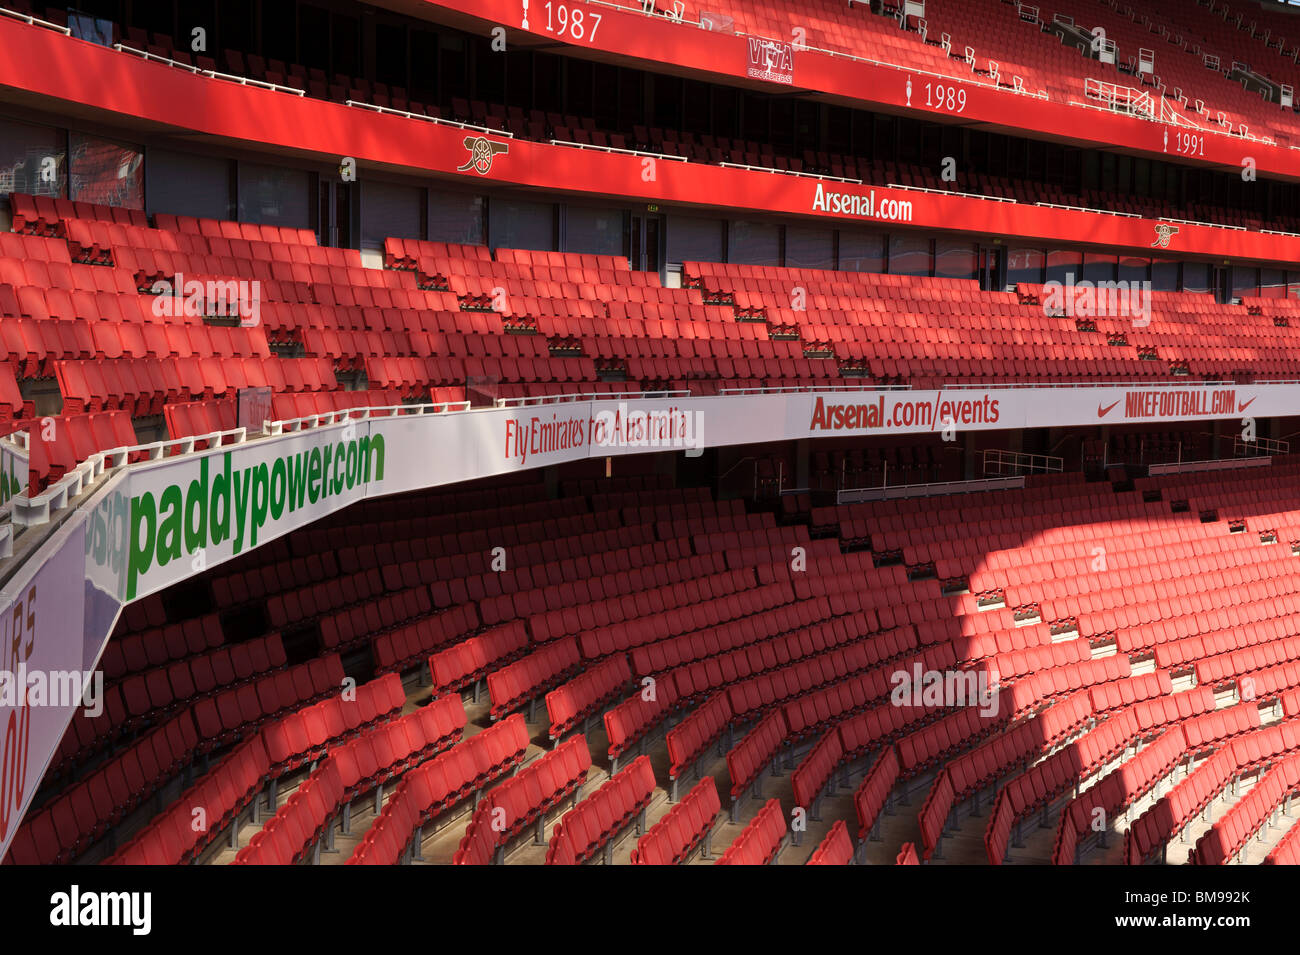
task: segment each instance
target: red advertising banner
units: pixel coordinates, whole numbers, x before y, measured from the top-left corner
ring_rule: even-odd
[[[753,37],[749,37],[746,44],[747,54],[747,77],[783,85],[792,85],[794,73],[794,52],[792,43]]]

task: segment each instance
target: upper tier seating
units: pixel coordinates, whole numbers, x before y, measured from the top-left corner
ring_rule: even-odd
[[[1217,305],[1207,294],[1154,292],[1150,324],[1123,317],[1100,318],[1085,332],[1071,319],[1048,314],[1041,288],[1022,286],[1017,293],[980,291],[973,281],[686,262],[686,288],[672,289],[610,257],[498,249],[494,258],[480,247],[391,239],[388,270],[363,269],[352,251],[319,248],[297,233],[242,224],[158,216],[158,228],[62,217],[55,209],[50,220],[65,232],[89,221],[105,229],[92,254],[83,243],[56,235],[12,234],[20,246],[0,259],[0,324],[9,362],[0,376],[0,406],[18,417],[32,413],[19,390],[3,386],[11,371],[20,389],[31,379],[56,378],[66,415],[89,413],[34,449],[33,487],[39,488],[94,452],[133,442],[123,412],[135,418],[164,413],[173,438],[230,429],[233,399],[241,387],[271,387],[274,419],[300,418],[412,401],[448,402],[534,395],[675,389],[706,395],[725,388],[901,383],[922,387],[943,383],[1197,380],[1295,377],[1297,364],[1287,333],[1272,317],[1287,305]],[[159,315],[154,296],[138,291],[178,273],[258,284],[259,310],[254,324],[233,327],[220,315]],[[103,212],[65,203],[64,214]],[[794,289],[802,289],[807,308],[794,309]],[[45,218],[14,220],[34,230]],[[155,255],[145,267],[138,252]]]

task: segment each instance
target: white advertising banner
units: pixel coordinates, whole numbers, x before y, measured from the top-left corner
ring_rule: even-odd
[[[690,398],[584,401],[357,420],[134,466],[114,494],[106,496],[91,522],[87,570],[105,591],[128,603],[368,497],[439,486],[587,458],[810,438],[933,433],[1283,415],[1300,411],[1300,385],[1198,385],[1136,388],[1116,387],[796,392]]]
[[[87,640],[83,628],[85,609],[84,520],[75,519],[57,531],[20,569],[0,592],[0,828],[0,859],[4,855],[75,710],[85,701],[102,705],[102,695],[92,682],[90,694],[85,691],[99,652],[108,635],[107,630]]]

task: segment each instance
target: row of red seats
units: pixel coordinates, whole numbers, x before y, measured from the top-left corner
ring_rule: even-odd
[[[619,654],[585,670],[573,679],[546,694],[545,702],[550,722],[549,736],[553,740],[559,740],[568,732],[601,710],[624,692],[632,676],[626,655]]]
[[[1293,718],[1233,738],[1218,748],[1189,775],[1139,817],[1125,833],[1124,856],[1126,864],[1140,864],[1158,849],[1163,851],[1171,838],[1180,832],[1218,797],[1228,783],[1242,773],[1300,749],[1300,721]]]
[[[676,865],[684,863],[698,846],[704,845],[703,857],[708,858],[710,837],[720,809],[720,803],[714,778],[706,775],[653,826],[644,833],[631,853],[630,862],[634,865]]]
[[[719,692],[712,695],[665,734],[667,749],[670,760],[669,775],[673,785],[672,797],[676,799],[676,782],[690,770],[709,747],[720,739],[729,726],[732,716],[729,700],[726,693]]]
[[[139,444],[129,411],[111,411],[92,414],[72,414],[46,417],[28,429],[29,443],[29,487],[35,493],[51,482],[57,480],[97,453],[122,448],[133,447]]]
[[[1300,865],[1300,827],[1292,826],[1285,836],[1279,841],[1265,859],[1263,865]]]
[[[155,220],[158,229],[180,234],[199,235],[212,239],[220,238],[232,241],[239,239],[293,245],[316,246],[316,236],[311,230],[235,221],[157,214]]]
[[[850,677],[861,687],[866,700],[872,700],[887,693],[895,670],[880,662],[881,642],[867,638],[808,657],[797,659],[775,669],[729,685],[727,689],[736,719],[743,719],[774,706],[781,708],[790,700],[832,686]],[[952,663],[957,662],[950,646],[943,643],[924,652],[930,656],[952,656]],[[909,659],[898,665],[902,669],[914,661]],[[678,687],[680,693],[684,686],[679,678]]]
[[[495,853],[502,852],[511,838],[533,824],[542,822],[549,811],[571,795],[577,798],[591,765],[589,748],[585,739],[575,736],[524,767],[487,794],[477,806],[453,859],[453,865],[484,865],[492,863]]]
[[[236,358],[134,359],[55,362],[55,373],[66,404],[77,404],[75,410],[98,410],[115,407],[134,409],[136,414],[160,414],[164,403],[186,395],[192,400],[210,398],[249,387],[269,387],[276,393],[288,391],[336,391],[339,387],[328,359],[305,358],[287,359],[273,357],[269,359]]]
[[[831,780],[844,755],[843,742],[837,727],[825,733],[818,739],[791,774],[791,787],[795,806],[804,808],[812,818],[816,818],[816,807],[823,790]]]
[[[300,708],[264,726],[262,735],[271,766],[269,775],[273,794],[275,790],[275,780],[305,764],[316,762],[328,750],[382,722],[395,718],[405,705],[405,696],[400,679],[396,674],[387,674],[356,686],[355,699],[346,699],[343,694],[331,695],[311,705]]]
[[[1199,865],[1220,865],[1229,863],[1239,855],[1249,841],[1260,828],[1268,823],[1276,809],[1300,790],[1300,754],[1282,760],[1268,770],[1244,797],[1236,803],[1206,832],[1199,838],[1189,857],[1189,863]]]
[[[445,697],[400,718],[381,724],[328,755],[289,799],[237,855],[235,864],[292,864],[307,856],[322,839],[332,834],[333,818],[355,797],[383,785],[455,743],[463,733],[467,717],[458,697]]]
[[[427,586],[417,586],[361,596],[346,609],[318,618],[323,647],[327,649],[349,649],[369,639],[373,643],[381,639],[389,646],[406,646],[409,642],[419,646],[437,645],[447,632],[443,628],[451,624],[452,620],[442,620],[447,614],[434,614],[435,608]],[[321,600],[329,599],[319,591],[326,585],[318,584],[311,588]],[[292,614],[294,610],[290,602],[286,602],[285,610]]]
[[[837,820],[807,862],[808,865],[851,865],[854,857],[854,845],[844,820]]]
[[[490,670],[519,656],[529,645],[529,637],[522,620],[513,621],[493,627],[430,656],[428,661],[434,694],[458,692],[467,685],[482,680]]]
[[[1052,858],[1054,865],[1069,865],[1075,863],[1080,844],[1099,819],[1107,829],[1117,814],[1126,810],[1173,771],[1187,754],[1187,741],[1180,727],[1174,724],[1152,743],[1098,781],[1085,792],[1071,801],[1062,811],[1055,839]]]
[[[1141,731],[1131,710],[1125,709],[1096,724],[1095,728],[1055,752],[1044,760],[1010,781],[999,790],[985,833],[985,846],[990,865],[1003,864],[1012,835],[1012,827],[1026,814],[1046,807],[1065,790],[1090,776],[1125,749]]]
[[[701,630],[769,610],[795,600],[789,582],[780,582],[740,591],[692,605],[674,608],[627,620],[623,624],[584,631],[579,638],[583,658],[592,660],[685,633]]]
[[[187,710],[149,731],[124,748],[65,793],[29,813],[15,833],[5,864],[44,865],[69,862],[164,786],[191,763],[198,737],[191,714]]]
[[[918,664],[923,672],[948,670],[956,666],[957,660],[951,644],[941,644],[926,649],[920,654],[864,670],[824,687],[794,698],[783,707],[790,736],[795,739],[818,735],[845,717],[865,710],[888,697],[896,684],[893,678],[895,672],[912,672]],[[855,750],[845,743],[846,756]],[[894,706],[895,713],[901,713],[904,707]],[[899,729],[895,724],[891,731]]]
[[[779,799],[773,798],[768,801],[717,860],[716,865],[765,865],[774,863],[785,844],[787,825],[783,810]]]
[[[955,804],[980,793],[987,786],[1073,735],[1093,714],[1088,692],[1081,691],[1054,703],[1035,716],[1021,721],[977,747],[951,760],[940,770],[919,814],[924,856],[928,859],[936,849],[949,813]]]
[[[9,194],[10,206],[13,217],[12,227],[14,231],[50,236],[64,236],[63,221],[70,219],[83,219],[112,222],[139,227],[148,227],[148,219],[143,211],[116,206],[105,206],[45,196],[34,196],[23,193],[14,192]]]
[[[1196,634],[1157,643],[1154,648],[1156,666],[1163,668],[1178,667],[1289,636],[1287,630],[1293,615],[1273,616],[1265,620],[1253,621],[1245,625],[1203,634]]]
[[[955,712],[915,731],[900,739],[897,745],[901,776],[910,777],[944,762],[950,754],[969,749],[974,743],[1001,729],[1010,717],[999,705],[992,707],[992,713],[985,709],[979,700],[968,700],[966,705]],[[993,693],[1001,693],[1000,688],[994,688]]]
[[[634,746],[643,747],[645,736],[656,726],[668,718],[677,701],[676,693],[670,680],[659,681],[650,676],[650,683],[646,684],[643,680],[640,688],[628,699],[612,707],[605,712],[603,718],[608,744],[608,755],[616,772],[618,760]]]
[[[854,793],[853,801],[859,829],[858,840],[863,843],[873,834],[880,815],[892,802],[890,794],[898,781],[900,769],[895,748],[891,746],[883,749],[866,774]]]
[[[434,606],[427,585],[408,586],[399,567],[373,567],[353,572],[343,571],[333,580],[306,584],[296,591],[288,589],[264,598],[267,620],[275,627],[283,628],[318,619],[326,644],[345,644],[357,635],[348,630],[345,616],[356,611],[358,604],[366,604],[363,612],[371,615],[367,623],[375,630],[386,629],[414,614],[431,612]]]
[[[734,819],[746,790],[760,779],[763,772],[778,758],[786,732],[783,713],[779,710],[774,710],[760,720],[742,740],[728,751],[726,758],[729,776],[732,781],[731,794]]]
[[[625,530],[629,543],[611,555],[592,554],[583,560],[588,565],[585,575],[575,566],[553,583],[533,580],[531,571],[525,571],[526,581],[503,580],[503,593],[477,598],[484,623],[489,625],[519,618],[531,618],[546,611],[578,606],[620,593],[629,595],[686,579],[697,574],[717,573],[726,568],[726,559],[721,555],[690,556],[688,541],[677,539],[647,545],[634,543],[650,533],[649,525],[642,524],[638,527],[627,526]],[[579,632],[582,628],[580,619],[576,631],[570,622],[563,625],[568,632]],[[612,568],[603,567],[607,558],[617,565]]]
[[[255,736],[237,747],[111,857],[107,863],[122,865],[179,865],[194,862],[223,831],[235,824],[244,810],[258,799],[268,767],[268,759],[260,736]]]
[[[106,645],[99,663],[107,681],[114,681],[130,673],[138,672],[217,649],[226,641],[217,612],[189,618],[183,622],[158,626],[128,634],[116,632]]]
[[[679,637],[673,650],[702,657],[670,671],[680,697],[699,698],[718,689],[727,689],[737,716],[772,705],[791,693],[823,676],[832,680],[863,669],[892,654],[889,649],[896,643],[887,635],[863,636],[871,630],[855,626],[869,618],[852,615],[832,620],[820,619],[834,612],[828,601],[808,601],[782,606],[703,634],[694,651],[683,651]],[[709,637],[729,630],[743,638],[754,631],[783,634],[716,655],[706,655],[716,644]],[[780,691],[772,681],[779,676],[784,680]],[[652,643],[647,656],[658,656]]]
[[[1283,692],[1300,686],[1300,661],[1292,661],[1286,663],[1253,672],[1248,675],[1239,677],[1235,684],[1239,699],[1269,699]]]
[[[414,768],[404,776],[349,859],[347,864],[399,864],[405,857],[407,847],[413,843],[417,853],[424,826],[479,790],[512,770],[521,763],[529,743],[527,730],[522,717],[516,714],[458,743],[449,750]]]
[[[428,658],[430,652],[446,645],[454,639],[478,627],[478,618],[473,604],[463,603],[376,636],[371,641],[372,655],[378,672],[394,671],[401,672]],[[366,632],[358,628],[357,635]]]
[[[190,706],[198,696],[210,701],[212,693],[227,692],[254,679],[275,679],[271,674],[284,675],[284,651],[277,635],[211,651],[148,670],[108,686],[104,694],[100,713],[93,717],[79,710],[68,725],[55,758],[54,770],[60,772],[117,743],[122,737]]]
[[[0,329],[0,356],[17,366],[25,377],[49,377],[53,362],[91,359],[244,358],[269,359],[272,352],[261,327],[237,327],[197,325],[152,325],[128,322],[92,322],[68,314],[66,321],[50,314],[7,319]],[[0,309],[3,309],[7,286],[0,285]]]
[[[634,672],[641,676],[659,673],[746,648],[757,651],[766,659],[776,652],[772,639],[773,633],[799,630],[813,641],[809,653],[846,643],[860,635],[878,630],[875,614],[869,611],[834,617],[829,602],[823,598],[799,601],[770,614],[755,615],[693,633],[671,638],[635,648],[631,653]],[[752,666],[750,672],[761,672],[775,664],[759,662]]]
[[[201,737],[199,752],[206,752],[230,744],[246,737],[256,729],[290,710],[320,700],[332,693],[342,693],[344,675],[342,665],[337,654],[310,661],[262,678],[253,683],[201,699],[194,708],[195,721]]]
[[[559,683],[563,682],[578,668],[580,661],[577,641],[571,637],[544,645],[516,661],[489,673],[487,679],[490,697],[492,701],[491,716],[495,721],[523,704],[534,700]]]
[[[725,560],[706,555],[680,561],[683,569],[670,569],[661,565],[632,569],[621,575],[624,579],[616,592],[607,594],[601,585],[589,586],[584,600],[581,590],[575,588],[574,601],[563,605],[547,609],[528,615],[528,629],[533,638],[538,643],[625,621],[657,611],[737,592],[754,586],[754,571],[747,569],[730,571],[725,569]],[[553,598],[558,603],[564,592],[551,590]],[[679,535],[660,535],[668,539]]]
[[[578,865],[607,847],[630,822],[638,818],[637,829],[639,836],[644,826],[644,813],[649,804],[656,784],[649,757],[640,756],[619,773],[610,777],[595,793],[579,803],[556,824],[549,842],[545,860],[546,865]],[[606,862],[611,858],[606,850]]]

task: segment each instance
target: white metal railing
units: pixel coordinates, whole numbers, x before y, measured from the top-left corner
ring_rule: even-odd
[[[603,393],[579,392],[557,395],[524,396],[494,399],[494,406],[500,408],[509,408],[600,400],[630,400],[692,397],[688,390],[654,391]]]
[[[724,168],[731,168],[764,173],[784,175],[840,182],[848,184],[863,185],[864,181],[860,179],[847,178],[821,174],[790,170],[786,170],[770,167],[724,162],[717,165]]]
[[[306,96],[305,90],[213,70],[206,70],[166,57],[144,51],[120,43],[112,45],[114,50],[136,56],[143,59],[186,71],[193,74],[273,91],[288,93],[302,97]]]
[[[1190,220],[1164,216],[1159,216],[1155,221],[1159,221],[1203,227],[1223,229],[1237,231],[1249,231],[1246,227],[1242,226],[1213,223],[1208,223],[1196,220]]]
[[[884,391],[893,392],[905,392],[913,390],[911,385],[887,385],[865,382],[861,385],[811,386],[763,386],[743,388],[719,388],[719,395],[728,396],[743,396],[815,393],[839,393],[848,392],[855,393],[867,391],[876,392]]]
[[[642,150],[636,150],[617,147],[595,145],[564,140],[550,139],[549,144],[557,146],[562,146],[588,150],[646,158],[651,158],[679,162],[689,162],[688,157]]]
[[[5,8],[0,7],[0,16],[16,19],[31,25],[37,26],[70,36],[72,32],[70,28],[23,13]]]
[[[196,443],[242,444],[248,439],[247,428],[234,429],[116,448],[98,452],[71,469],[56,482],[34,497],[21,494],[13,500],[12,520],[15,525],[26,526],[48,523],[53,513],[67,508],[72,500],[95,485],[106,475],[127,464],[132,456],[142,454],[149,460],[158,460],[168,456],[168,451],[178,454],[192,453]]]
[[[837,504],[843,504],[885,500],[972,493],[991,490],[1024,488],[1026,478],[1022,476],[1013,476],[919,484],[885,485],[871,487],[844,489],[837,492]]]
[[[1039,201],[1034,204],[1043,207],[1105,215],[1109,215],[1134,218],[1142,218],[1141,214],[1133,213],[1121,212],[1053,203]]]
[[[1233,453],[1235,457],[1251,457],[1281,455],[1285,455],[1290,453],[1289,441],[1259,437],[1247,442],[1238,435],[1234,438]]]
[[[1265,456],[1213,459],[1195,461],[1183,461],[1149,465],[1148,474],[1153,477],[1182,473],[1194,473],[1252,467],[1263,467],[1270,464],[1272,458]]]
[[[913,192],[918,192],[955,197],[960,197],[1015,204],[1017,200],[1009,197],[993,196],[915,186],[892,183],[888,183],[887,188]]]
[[[987,476],[1001,477],[1022,475],[1028,473],[1063,473],[1063,458],[1056,456],[987,448],[983,452],[983,473]]]
[[[344,409],[314,414],[291,419],[268,420],[263,423],[264,433],[273,436],[305,430],[309,428],[379,417],[389,417],[447,413],[469,410],[470,401],[431,403],[394,405]]]
[[[506,138],[514,138],[514,134],[507,130],[495,129],[464,122],[405,111],[349,99],[345,101],[345,105],[390,115],[400,116],[404,118],[421,120],[439,125],[449,126]]]

